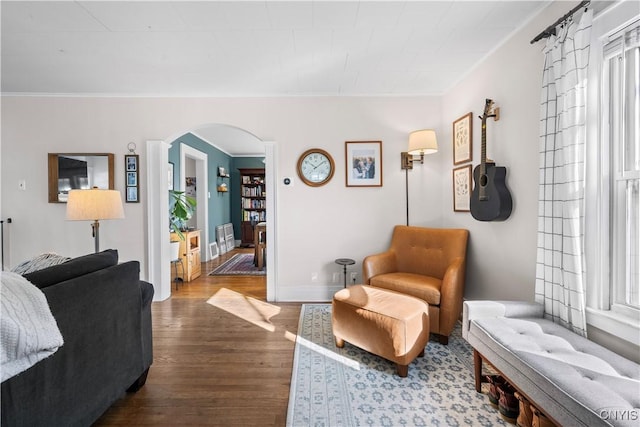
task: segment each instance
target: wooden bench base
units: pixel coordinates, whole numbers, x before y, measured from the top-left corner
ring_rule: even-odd
[[[475,388],[478,393],[482,393],[482,383],[484,378],[482,373],[483,367],[483,361],[487,363],[494,370],[503,377],[516,389],[518,394],[531,405],[531,409],[533,422],[532,425],[539,427],[549,427],[556,426],[560,427],[561,425],[546,413],[543,409],[538,407],[533,400],[519,389],[518,386],[505,375],[497,369],[475,349],[473,351]]]

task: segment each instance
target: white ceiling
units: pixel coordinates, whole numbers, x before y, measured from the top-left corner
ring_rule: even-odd
[[[1,5],[2,57],[2,92],[75,94],[201,96],[360,95],[442,94],[509,35],[548,3],[543,1],[149,1],[3,1]]]
[[[1,89],[4,94],[62,94],[118,96],[261,96],[438,95],[444,93],[517,29],[549,3],[545,1],[170,1],[13,1],[1,0]],[[235,148],[228,150],[231,154],[249,154],[250,148],[242,150]],[[200,129],[198,135],[207,139],[208,129]]]

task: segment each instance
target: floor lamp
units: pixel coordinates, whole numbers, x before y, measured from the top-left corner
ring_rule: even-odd
[[[99,220],[114,219],[119,219],[124,218],[124,214],[121,196],[119,191],[115,190],[107,190],[95,188],[83,190],[70,190],[68,194],[66,220],[92,220],[92,235],[95,241],[95,252],[99,253]]]
[[[413,169],[414,159],[414,155],[420,155],[420,164],[424,164],[424,155],[436,153],[438,149],[437,141],[435,131],[431,129],[424,129],[409,133],[409,143],[407,152],[401,152],[401,167],[405,172],[406,211],[406,225],[409,226],[409,192],[408,188],[409,184],[408,177],[408,171]]]

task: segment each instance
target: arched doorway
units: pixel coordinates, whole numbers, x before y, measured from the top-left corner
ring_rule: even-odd
[[[276,163],[275,158],[276,142],[262,140],[246,130],[225,124],[210,124],[200,126],[177,133],[164,140],[147,140],[147,251],[148,279],[156,286],[156,294],[153,300],[160,301],[169,298],[171,293],[169,242],[168,212],[168,153],[172,142],[184,134],[189,133],[202,136],[209,130],[229,138],[234,135],[247,140],[252,138],[261,144],[264,150],[265,166],[265,180],[267,195],[266,201],[267,211],[267,226],[270,236],[267,243],[267,300],[277,302],[276,275],[277,255],[276,251],[277,235],[276,225],[277,213],[275,204],[276,196]]]

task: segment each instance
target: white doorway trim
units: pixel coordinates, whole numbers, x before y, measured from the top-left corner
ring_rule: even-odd
[[[154,301],[163,301],[171,296],[170,256],[169,241],[169,232],[168,163],[168,151],[171,145],[159,140],[147,140],[147,162],[146,166],[147,174],[147,259],[146,265],[148,266],[147,279],[154,287]]]
[[[207,154],[185,144],[180,143],[180,191],[185,191],[186,181],[186,159],[194,159],[196,167],[196,199],[197,203],[196,208],[196,228],[201,231],[200,239],[201,239],[200,250],[203,263],[209,260],[208,247],[209,237],[208,204],[209,206],[208,189],[208,158]]]
[[[277,253],[276,248],[277,234],[277,230],[276,193],[277,186],[276,183],[276,151],[277,145],[271,141],[265,141],[265,184],[267,193],[266,202],[267,216],[266,220],[267,226],[267,239],[266,264],[267,272],[266,295],[267,301],[278,301],[277,282]]]
[[[168,197],[168,153],[170,145],[162,140],[147,140],[147,147],[147,225],[147,278],[153,285],[155,290],[154,301],[161,301],[171,297]],[[266,203],[268,211],[267,224],[269,236],[267,240],[267,300],[272,302],[279,300],[277,283],[278,267],[277,241],[278,237],[278,216],[276,203],[277,155],[277,142],[268,140],[265,144],[265,180],[267,195]]]

